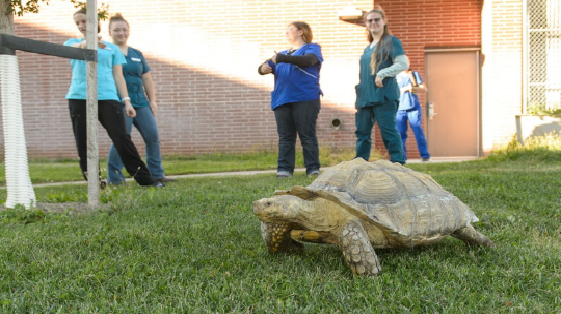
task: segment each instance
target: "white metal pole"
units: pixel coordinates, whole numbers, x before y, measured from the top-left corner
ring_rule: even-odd
[[[88,204],[90,208],[95,208],[99,206],[100,202],[99,196],[100,192],[99,167],[98,144],[97,128],[98,126],[98,109],[97,86],[97,57],[95,61],[87,61],[87,67],[86,71],[87,79],[87,91],[86,95],[87,111],[87,165],[88,171],[87,175],[88,187]],[[98,42],[98,25],[97,4],[97,0],[87,0],[86,9],[87,23],[86,40],[87,42],[86,49],[97,50]]]

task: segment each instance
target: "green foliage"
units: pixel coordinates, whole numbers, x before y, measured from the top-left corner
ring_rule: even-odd
[[[532,103],[528,106],[527,111],[528,114],[545,115],[561,115],[561,103],[556,109],[552,108],[546,109],[546,106],[542,104]]]
[[[26,224],[45,220],[47,216],[42,210],[34,210],[36,209],[27,210],[22,204],[17,204],[15,209],[9,209],[4,211],[0,211],[0,222],[9,223],[21,223]]]
[[[48,5],[50,0],[29,0],[24,3],[22,0],[3,0],[9,2],[8,13],[13,13],[19,16],[22,16],[26,13],[39,13],[39,3],[43,2]],[[101,3],[101,6],[98,10],[98,17],[100,20],[104,20],[108,18],[109,10],[109,6],[104,3]],[[74,4],[74,7],[78,9],[82,9],[86,10],[86,1],[70,0],[70,2]]]
[[[545,161],[561,161],[561,134],[554,132],[541,136],[529,137],[522,145],[517,139],[515,135],[508,144],[506,148],[492,153],[488,158],[492,160],[500,161],[507,160]]]
[[[12,219],[0,219],[0,313],[561,313],[561,245],[560,208],[561,161],[501,161],[486,159],[471,162],[411,164],[407,166],[429,174],[440,184],[470,206],[481,220],[475,227],[499,245],[496,250],[467,249],[462,242],[450,237],[437,244],[421,248],[376,250],[384,271],[377,278],[353,278],[339,249],[332,245],[306,244],[303,254],[270,255],[260,235],[259,222],[251,210],[252,201],[273,195],[274,191],[307,184],[314,180],[299,173],[291,178],[279,180],[272,174],[242,177],[216,177],[184,179],[171,183],[164,189],[142,189],[133,184],[121,187],[111,187],[111,209],[92,213],[36,214],[35,223],[22,212],[9,214]],[[87,192],[85,185],[35,189],[40,203],[55,198],[74,201]]]

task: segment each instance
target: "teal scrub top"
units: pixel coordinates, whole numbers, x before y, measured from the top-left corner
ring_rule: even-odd
[[[113,67],[117,65],[126,66],[126,59],[118,47],[110,42],[103,41],[106,46],[104,49],[98,48],[98,100],[115,100],[120,101],[113,75]],[[71,59],[72,71],[72,79],[69,91],[66,95],[65,99],[86,99],[86,61],[82,60]],[[72,38],[64,42],[64,46],[71,46],[84,40],[83,38]]]
[[[150,72],[150,68],[147,63],[142,54],[139,50],[129,47],[126,57],[126,66],[123,66],[123,72],[132,106],[135,108],[149,107],[150,104],[145,95],[144,88],[143,89],[144,84],[142,78],[143,74]]]
[[[384,103],[385,101],[384,97],[391,101],[392,100],[398,100],[400,96],[399,88],[395,77],[387,77],[382,80],[383,86],[382,88],[378,88],[375,84],[375,75],[372,75],[370,66],[371,58],[376,46],[371,48],[369,44],[364,51],[359,63],[360,68],[359,77],[359,83],[356,87],[356,97],[357,95],[355,106],[357,108],[362,108],[376,105]],[[378,71],[392,66],[394,57],[405,54],[401,42],[398,38],[391,36],[391,44],[389,57],[380,64]],[[379,51],[379,58],[381,58],[381,52]]]

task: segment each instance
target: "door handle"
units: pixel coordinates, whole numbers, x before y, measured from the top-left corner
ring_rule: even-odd
[[[434,104],[433,102],[429,102],[428,105],[428,115],[430,120],[431,120],[434,118],[432,117],[438,114],[434,112]]]

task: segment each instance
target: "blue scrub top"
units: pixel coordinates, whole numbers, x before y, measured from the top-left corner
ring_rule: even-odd
[[[150,72],[150,68],[139,50],[129,47],[128,50],[127,55],[125,56],[127,64],[123,68],[124,77],[126,81],[128,93],[133,107],[136,108],[149,107],[150,103],[146,97],[143,87],[142,75],[146,73]]]
[[[315,43],[307,43],[291,54],[293,56],[303,56],[310,53],[316,55],[319,61],[318,64],[311,67],[305,67],[301,68],[291,63],[279,63],[275,64],[271,61],[268,62],[272,69],[275,78],[274,89],[271,95],[271,109],[273,110],[278,107],[291,102],[314,100],[319,99],[320,95],[323,95],[319,83],[319,77],[321,66],[323,59],[321,52],[321,47]],[[289,50],[278,53],[287,55]]]
[[[125,57],[117,46],[109,42],[103,41],[106,46],[104,49],[98,48],[98,96],[98,100],[120,100],[113,75],[113,67],[117,65],[126,65]],[[69,91],[66,95],[65,99],[86,99],[86,61],[82,60],[71,59],[72,71],[72,80]],[[72,38],[64,42],[64,46],[72,46],[72,44],[81,42],[85,38]]]
[[[400,98],[400,94],[396,79],[395,77],[387,77],[382,80],[383,86],[382,88],[378,88],[375,84],[375,79],[376,75],[371,74],[371,68],[370,64],[372,56],[376,46],[372,47],[369,45],[365,50],[359,61],[360,70],[359,75],[359,83],[356,87],[356,108],[362,108],[384,103],[385,101],[384,97],[390,100],[397,100]],[[380,63],[378,71],[392,66],[394,57],[405,54],[400,41],[397,37],[391,36],[391,47],[389,56],[387,59]],[[382,56],[380,50],[378,54],[379,60]]]
[[[416,111],[421,109],[419,100],[417,94],[409,92],[404,92],[400,97],[400,101],[398,110],[402,111],[415,109]],[[411,76],[409,75],[414,75],[416,79],[418,84],[421,85],[423,81],[420,74],[413,70],[410,74],[403,72],[396,76],[399,88],[406,87],[411,84]]]

